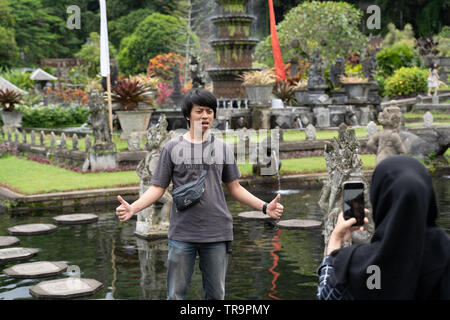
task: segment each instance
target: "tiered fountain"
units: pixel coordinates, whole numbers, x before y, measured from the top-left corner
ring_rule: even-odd
[[[248,97],[242,84],[242,80],[238,77],[244,73],[252,69],[252,52],[259,40],[249,38],[250,26],[256,17],[246,14],[246,4],[248,0],[215,0],[222,7],[221,14],[210,18],[217,29],[217,38],[211,41],[210,43],[216,55],[216,68],[212,68],[207,70],[213,82],[213,92],[219,98],[232,99]]]

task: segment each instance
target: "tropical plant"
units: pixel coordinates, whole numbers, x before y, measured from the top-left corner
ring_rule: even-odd
[[[170,101],[170,97],[173,92],[173,89],[169,87],[168,83],[160,83],[156,86],[158,86],[157,102],[159,106],[163,106],[168,105]]]
[[[48,103],[59,104],[71,105],[73,104],[78,105],[82,105],[87,106],[89,102],[89,96],[84,90],[80,89],[75,89],[69,88],[65,89],[53,88],[46,88],[43,92],[45,98],[47,99]]]
[[[10,112],[14,111],[15,107],[15,103],[16,104],[20,103],[20,98],[21,100],[22,95],[20,92],[13,90],[6,89],[4,90],[0,89],[0,103],[4,112]]]
[[[299,82],[294,83],[293,88],[294,91],[303,90],[307,87],[308,83],[308,78],[305,78],[298,81]]]
[[[294,104],[296,100],[293,87],[286,80],[276,81],[274,88],[273,89],[273,93],[277,98],[282,100],[284,104],[289,106]]]
[[[146,75],[141,75],[143,74],[135,76],[130,77],[130,80],[138,81],[139,82],[143,85],[149,90],[158,90],[158,84],[164,81],[162,79],[158,77],[150,77]]]
[[[138,102],[150,102],[147,95],[148,91],[144,85],[140,82],[127,79],[118,82],[116,86],[112,91],[112,102],[121,104],[121,110],[125,111],[129,111],[134,110],[138,107]]]
[[[243,85],[267,85],[274,84],[276,80],[276,76],[275,72],[273,68],[269,69],[267,69],[250,71],[244,72],[240,77],[243,81]]]

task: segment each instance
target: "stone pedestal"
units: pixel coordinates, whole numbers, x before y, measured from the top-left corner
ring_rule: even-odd
[[[91,171],[102,171],[110,169],[115,169],[117,166],[116,152],[116,148],[114,144],[102,143],[104,144],[99,144],[93,146],[89,151],[89,162]]]
[[[315,126],[318,127],[322,128],[326,127],[330,127],[330,110],[327,108],[321,107],[317,107],[313,109],[314,116],[316,120],[316,122]]]
[[[262,129],[266,129],[269,130],[270,128],[270,120],[271,110],[270,105],[262,105],[254,104],[250,103],[250,106],[252,114],[252,128],[256,130]]]

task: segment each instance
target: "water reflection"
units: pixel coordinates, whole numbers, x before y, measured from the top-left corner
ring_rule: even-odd
[[[99,215],[99,221],[93,224],[77,226],[59,226],[58,230],[52,234],[39,236],[20,236],[20,247],[40,248],[39,254],[26,262],[41,261],[59,261],[79,267],[83,278],[92,278],[104,283],[103,289],[86,299],[166,299],[166,275],[168,246],[166,240],[149,242],[134,236],[135,220],[123,224],[117,220],[112,207],[97,207],[93,210]],[[233,253],[230,257],[226,282],[226,299],[315,299],[317,280],[315,272],[322,259],[323,247],[323,240],[320,229],[304,230],[277,230],[272,223],[240,219],[237,214],[251,209],[228,198],[228,206],[233,215],[234,234]],[[285,206],[283,219],[301,218],[306,219],[322,219],[322,214],[317,206],[320,190],[293,190],[282,194],[280,202]],[[50,280],[68,276],[67,274],[41,279],[14,279],[0,273],[0,299],[32,299],[28,289],[44,280]],[[433,178],[440,214],[438,224],[450,234],[450,177]],[[14,216],[4,215],[0,221],[0,235],[7,235],[6,229],[11,226],[24,223],[46,223],[62,212],[44,213],[35,213],[28,215]],[[197,262],[187,299],[203,299],[202,281]],[[272,192],[256,194],[265,201],[270,201],[275,197]],[[0,264],[0,270],[10,267],[20,262]]]

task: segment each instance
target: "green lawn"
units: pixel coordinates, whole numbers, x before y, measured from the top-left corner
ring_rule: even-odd
[[[64,169],[54,166],[26,160],[7,155],[0,159],[0,182],[21,191],[26,194],[33,194],[85,189],[111,187],[125,185],[133,185],[139,183],[139,178],[135,171],[115,172],[90,173],[84,174]]]
[[[0,183],[8,186],[20,192],[27,194],[33,194],[86,189],[110,187],[128,185],[138,185],[139,179],[135,171],[92,173],[83,174],[64,169],[54,166],[27,160],[8,155],[0,158]],[[282,160],[281,175],[296,174],[316,172],[326,172],[326,167],[324,157],[307,157],[309,158],[289,159]],[[366,169],[375,167],[375,155],[362,155],[363,167]],[[238,164],[238,166],[244,178],[252,175],[252,163]]]

